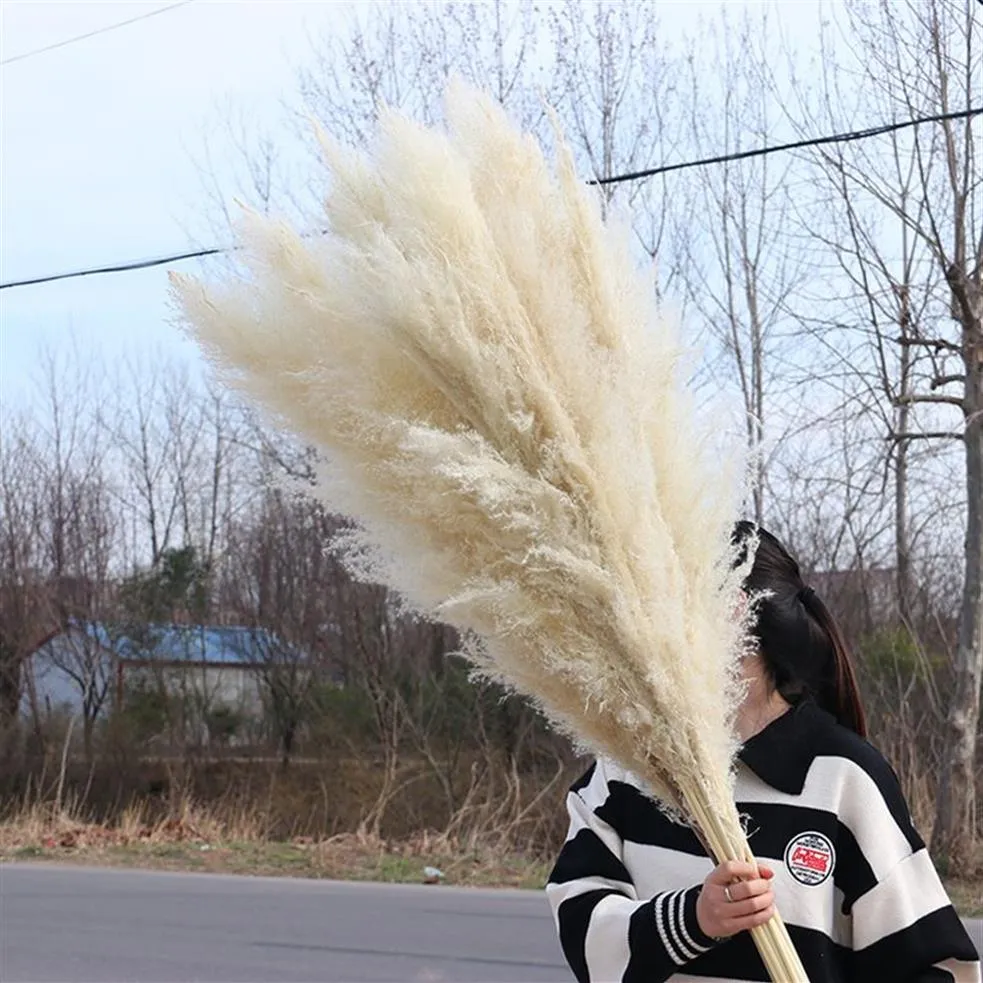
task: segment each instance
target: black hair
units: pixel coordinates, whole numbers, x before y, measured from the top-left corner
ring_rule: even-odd
[[[775,536],[753,523],[743,520],[734,527],[733,540],[735,546],[745,547],[756,533],[758,545],[750,571],[744,581],[744,588],[751,596],[759,596],[752,632],[758,642],[759,650],[775,688],[788,702],[795,704],[805,697],[811,697],[842,724],[863,737],[867,732],[865,715],[850,653],[844,637],[831,613],[816,592],[803,581],[798,563]],[[746,555],[746,549],[741,549],[740,563]]]

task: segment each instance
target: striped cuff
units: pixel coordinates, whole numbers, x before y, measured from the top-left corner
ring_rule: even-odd
[[[669,892],[657,895],[652,900],[656,929],[667,953],[677,965],[682,966],[711,949],[718,942],[703,933],[699,926],[696,914],[696,904],[701,888],[696,886],[684,891]]]

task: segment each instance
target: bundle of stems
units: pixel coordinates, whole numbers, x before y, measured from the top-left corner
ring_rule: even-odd
[[[218,284],[173,276],[175,295],[193,334],[227,379],[322,454],[315,493],[334,511],[358,522],[336,545],[356,575],[390,586],[410,608],[461,628],[475,670],[527,695],[580,746],[619,762],[671,813],[700,832],[716,860],[751,858],[733,798],[733,716],[741,696],[736,669],[748,636],[739,601],[742,576],[730,538],[743,483],[740,463],[721,464],[712,421],[701,422],[679,371],[681,349],[669,324],[656,314],[646,277],[634,267],[627,232],[603,221],[598,202],[579,180],[562,139],[553,169],[535,140],[515,130],[493,102],[457,82],[447,92],[446,129],[426,128],[383,110],[375,145],[363,151],[343,149],[322,138],[330,175],[326,235],[305,238],[281,222],[248,213],[241,224],[242,267]],[[807,980],[784,927],[776,916],[754,936],[773,979],[788,983]]]

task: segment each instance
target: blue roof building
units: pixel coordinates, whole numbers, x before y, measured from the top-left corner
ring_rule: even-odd
[[[234,626],[145,625],[127,629],[106,623],[78,621],[44,641],[29,658],[24,670],[29,674],[21,706],[27,712],[35,701],[40,710],[64,709],[74,713],[88,703],[91,717],[101,716],[123,699],[125,686],[132,680],[152,681],[170,691],[195,692],[204,702],[232,704],[244,709],[255,709],[261,700],[262,673],[305,665],[308,655],[265,629]]]

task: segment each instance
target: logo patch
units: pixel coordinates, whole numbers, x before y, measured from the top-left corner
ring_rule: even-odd
[[[789,842],[785,852],[784,862],[789,872],[796,881],[808,886],[818,886],[828,879],[835,866],[835,851],[831,842],[826,836],[817,832],[808,832],[799,835]]]

